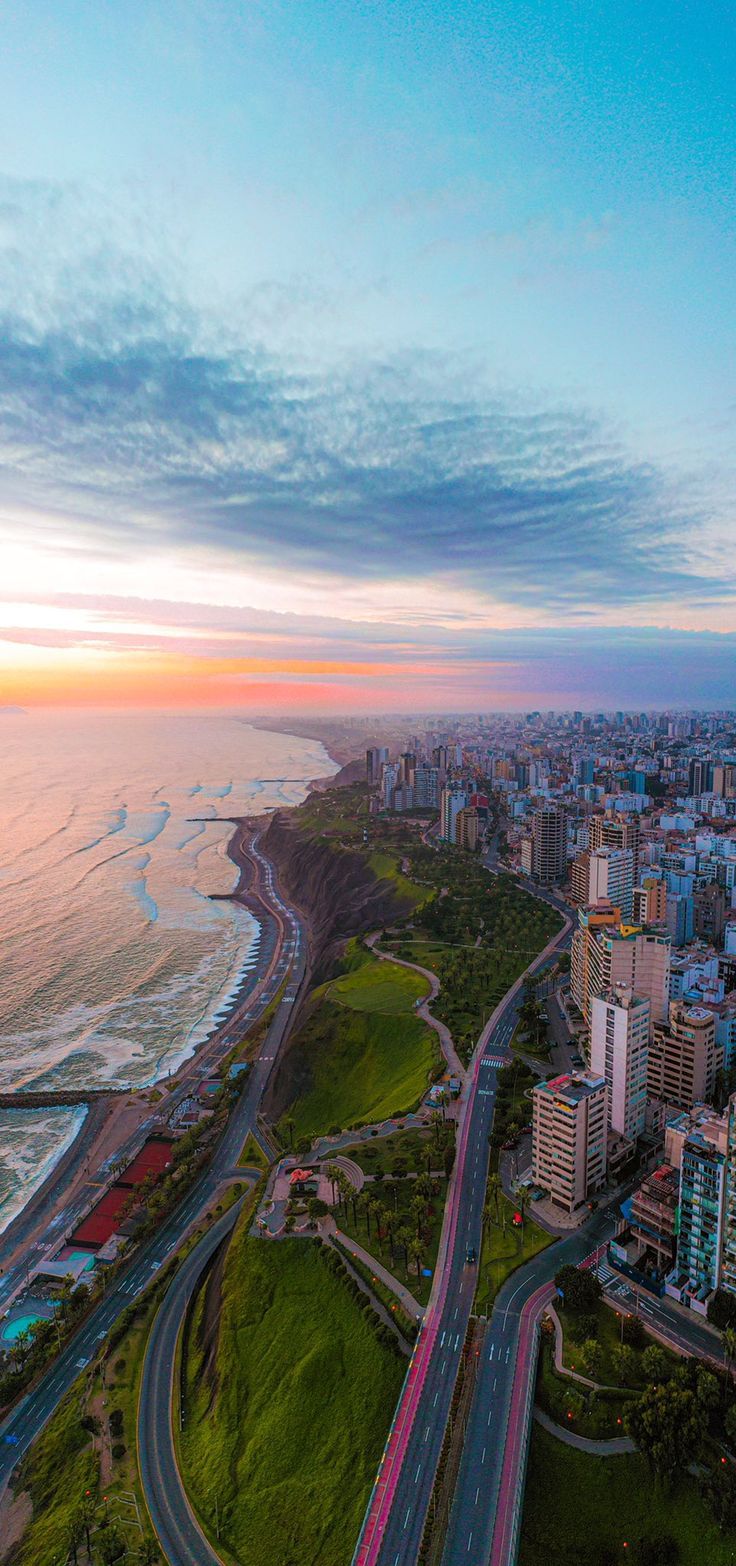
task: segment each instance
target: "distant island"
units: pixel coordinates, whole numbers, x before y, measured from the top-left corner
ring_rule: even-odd
[[[7,705],[5,706],[0,706],[0,716],[15,715],[28,715],[27,710],[19,706]]]

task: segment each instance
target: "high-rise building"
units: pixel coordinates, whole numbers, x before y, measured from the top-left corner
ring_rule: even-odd
[[[618,984],[591,1002],[590,1063],[592,1072],[605,1078],[607,1089],[607,1122],[610,1129],[630,1141],[635,1141],[645,1130],[650,1021],[650,1004],[648,999],[632,992],[627,986]]]
[[[413,787],[416,764],[416,755],[413,751],[402,752],[399,758],[399,780],[401,784],[409,785]]]
[[[651,1024],[666,1017],[669,992],[670,958],[670,935],[660,929],[647,929],[621,924],[620,911],[609,905],[592,906],[578,910],[578,927],[573,936],[571,960],[571,991],[574,1002],[589,1024],[592,998],[603,994],[616,984],[624,984],[641,996],[649,1000]]]
[[[642,874],[639,885],[633,890],[633,918],[635,923],[642,925],[654,924],[664,922],[666,916],[667,892],[665,880],[661,875]]]
[[[463,785],[458,782],[451,782],[446,784],[442,790],[441,799],[441,813],[440,836],[445,842],[456,843],[456,823],[458,815],[467,805],[467,794]]]
[[[667,1023],[655,1023],[649,1051],[647,1087],[649,1095],[673,1106],[689,1109],[696,1103],[707,1103],[712,1100],[717,1070],[722,1061],[722,1053],[716,1044],[714,1014],[703,1006],[686,1006],[682,1001],[671,1001]]]
[[[474,852],[478,847],[480,835],[480,821],[478,810],[469,805],[458,811],[455,821],[455,840],[458,847]]]
[[[676,1262],[678,1277],[688,1279],[684,1288],[680,1284],[680,1298],[683,1303],[705,1306],[707,1299],[719,1284],[723,1233],[726,1168],[725,1150],[707,1138],[701,1130],[693,1130],[683,1146],[680,1182],[680,1212]]]
[[[633,849],[620,849],[606,845],[590,852],[588,871],[588,896],[586,901],[593,904],[605,899],[609,900],[620,908],[623,921],[630,922],[633,914],[634,862]]]
[[[638,881],[640,830],[638,818],[632,813],[631,818],[608,813],[603,815],[596,814],[591,817],[589,828],[589,846],[591,850],[608,847],[631,850],[633,855],[634,883]]]
[[[736,1093],[730,1097],[727,1109],[728,1128],[727,1139],[725,1194],[725,1221],[723,1226],[720,1279],[720,1286],[736,1294]]]
[[[439,808],[440,793],[438,768],[420,765],[415,768],[414,781],[415,805],[424,807]]]
[[[707,763],[699,758],[692,758],[689,763],[688,776],[688,795],[693,797],[701,795],[706,790]]]
[[[393,809],[394,793],[398,783],[398,764],[385,762],[382,768],[382,792],[384,809]]]
[[[554,885],[565,878],[567,864],[567,825],[565,812],[555,806],[545,806],[533,811],[531,831],[532,851],[532,878],[542,885]]]
[[[378,784],[381,779],[383,765],[387,762],[389,753],[387,747],[369,747],[366,752],[366,771],[367,781],[371,784]]]
[[[569,1213],[573,1212],[604,1184],[606,1172],[606,1086],[604,1077],[591,1073],[564,1075],[536,1085],[532,1091],[533,1126],[532,1147],[532,1172],[534,1181],[546,1191],[555,1203]]]
[[[713,881],[700,888],[696,889],[693,895],[693,919],[695,936],[719,947],[722,943],[726,912],[726,895],[724,889],[717,882]]]

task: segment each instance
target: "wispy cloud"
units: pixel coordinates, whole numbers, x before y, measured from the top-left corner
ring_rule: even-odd
[[[112,242],[79,259],[74,270],[58,255],[13,296],[22,302],[0,313],[0,504],[25,513],[32,530],[31,512],[80,529],[88,546],[129,555],[164,549],[195,549],[257,567],[376,582],[438,579],[470,586],[496,600],[553,617],[649,604],[722,599],[734,590],[733,571],[692,565],[696,543],[705,550],[707,511],[678,479],[630,456],[617,436],[590,412],[521,392],[489,393],[476,365],[430,352],[312,367],[270,352],[260,329],[234,334],[195,313],[142,252],[133,261]],[[0,271],[6,282],[22,273],[28,237],[53,221],[57,192],[46,187],[5,193],[6,220],[22,237],[6,248]]]

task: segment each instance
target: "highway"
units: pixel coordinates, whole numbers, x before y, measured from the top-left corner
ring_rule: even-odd
[[[158,1269],[168,1260],[190,1228],[213,1206],[226,1180],[231,1180],[246,1137],[254,1129],[259,1106],[275,1061],[292,1019],[295,998],[305,975],[307,950],[305,934],[298,916],[284,904],[275,886],[272,867],[259,850],[255,838],[251,849],[259,867],[263,893],[283,923],[284,933],[281,956],[268,985],[259,997],[256,1015],[260,1014],[277,992],[288,972],[288,982],[245,1086],[234,1107],[224,1133],[207,1168],[187,1194],[186,1199],[118,1275],[113,1286],[34,1387],[0,1425],[0,1495],[4,1491],[15,1464],[33,1442],[81,1370],[90,1363],[120,1312],[148,1286]],[[238,1178],[247,1178],[248,1171],[238,1170]]]
[[[141,1478],[155,1534],[171,1566],[220,1566],[220,1560],[201,1529],[187,1498],[178,1469],[171,1422],[175,1402],[174,1383],[177,1341],[188,1303],[209,1260],[232,1231],[242,1205],[242,1199],[216,1222],[182,1264],[166,1294],[155,1318],[144,1361],[138,1415],[138,1450]]]
[[[457,1158],[449,1193],[433,1288],[427,1313],[411,1362],[353,1560],[355,1566],[407,1566],[416,1560],[451,1402],[459,1358],[473,1304],[477,1267],[466,1264],[466,1250],[472,1245],[480,1255],[482,1218],[488,1169],[488,1139],[493,1119],[498,1068],[505,1064],[522,997],[523,975],[496,1009],[480,1037],[460,1123]],[[570,937],[566,926],[530,967],[538,972]]]

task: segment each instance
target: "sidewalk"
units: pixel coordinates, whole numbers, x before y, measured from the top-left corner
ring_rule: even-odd
[[[425,977],[430,984],[430,994],[416,1009],[416,1013],[437,1033],[443,1055],[452,1074],[458,1076],[461,1082],[466,1081],[467,1069],[462,1063],[457,1053],[451,1033],[444,1023],[433,1016],[429,1006],[437,998],[441,985],[436,974],[416,963],[376,949],[375,944],[380,933],[377,931],[366,937],[366,942],[380,960],[391,962],[414,971]]]
[[[321,1227],[323,1235],[333,1235],[348,1252],[359,1259],[379,1279],[394,1293],[404,1309],[414,1319],[421,1320],[424,1315],[424,1309],[409,1290],[372,1255],[357,1242],[340,1231],[332,1217],[322,1220]]]
[[[596,1440],[578,1435],[555,1422],[539,1408],[535,1407],[534,1418],[544,1430],[565,1444],[587,1454],[602,1458],[632,1453],[637,1450],[633,1441],[627,1436]]]

